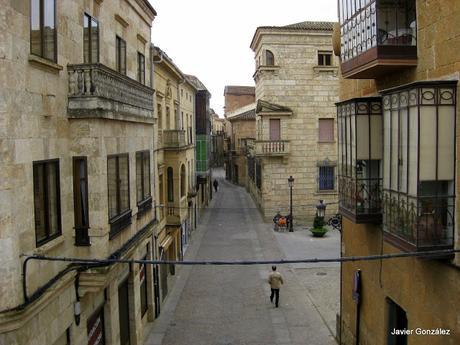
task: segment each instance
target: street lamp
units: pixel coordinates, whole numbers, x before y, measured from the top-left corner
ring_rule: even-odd
[[[294,179],[291,174],[291,176],[288,179],[288,183],[290,190],[290,207],[289,224],[289,232],[293,232],[293,222],[292,205],[292,191],[294,180]]]
[[[319,202],[316,206],[317,210],[316,215],[324,219],[325,216],[326,204],[323,203],[323,200],[319,200]]]

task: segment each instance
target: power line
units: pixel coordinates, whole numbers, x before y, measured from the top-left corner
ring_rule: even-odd
[[[91,259],[68,257],[56,257],[36,255],[29,255],[23,254],[22,256],[35,260],[69,262],[77,264],[108,264],[123,263],[130,264],[134,263],[141,264],[170,264],[188,266],[241,266],[258,265],[281,264],[311,263],[340,262],[372,261],[376,260],[402,258],[410,257],[435,258],[459,253],[460,249],[448,249],[446,250],[438,250],[419,252],[411,252],[387,254],[362,256],[337,257],[327,258],[284,259],[262,260],[209,260],[191,261],[187,260],[181,261],[159,260],[121,259]]]

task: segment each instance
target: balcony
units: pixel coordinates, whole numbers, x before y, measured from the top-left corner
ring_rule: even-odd
[[[454,212],[455,196],[439,196],[411,197],[400,193],[389,191],[384,191],[382,201],[384,214],[383,218],[384,232],[385,240],[399,248],[408,251],[419,251],[452,249],[454,244]]]
[[[196,163],[196,173],[199,174],[203,174],[207,172],[208,172],[209,168],[209,160],[197,160]]]
[[[255,141],[255,154],[258,156],[285,156],[289,154],[289,141],[285,140],[265,141]]]
[[[153,94],[154,90],[97,62],[96,64],[87,64],[69,65],[67,66],[69,77],[68,106],[68,113],[70,117],[79,118],[106,118],[111,119],[153,123]]]
[[[180,149],[188,147],[189,144],[187,143],[186,136],[186,131],[184,130],[163,130],[163,148],[167,150],[171,150]]]
[[[415,0],[400,1],[396,0],[369,0],[362,4],[343,0],[339,0],[339,11],[341,31],[341,70],[344,78],[359,79],[374,79],[386,74],[412,67],[417,65],[417,37]]]
[[[339,212],[356,223],[367,223],[380,224],[382,220],[381,199],[382,178],[370,178],[366,179],[360,178],[352,178],[344,176],[339,176]]]

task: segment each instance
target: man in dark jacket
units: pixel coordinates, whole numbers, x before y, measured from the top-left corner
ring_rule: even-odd
[[[213,184],[215,191],[216,193],[218,189],[218,181],[215,179],[214,178]]]

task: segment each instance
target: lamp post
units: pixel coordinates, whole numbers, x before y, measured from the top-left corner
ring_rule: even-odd
[[[289,232],[293,232],[293,222],[292,205],[292,191],[294,180],[294,179],[291,175],[288,179],[288,183],[290,190],[290,207],[289,224]]]
[[[319,202],[316,206],[317,210],[316,215],[322,218],[323,220],[325,216],[326,204],[323,203],[323,200],[319,200]]]

